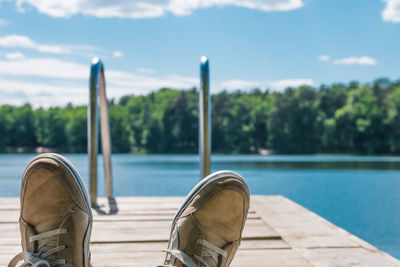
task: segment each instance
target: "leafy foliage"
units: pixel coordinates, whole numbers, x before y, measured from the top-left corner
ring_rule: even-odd
[[[305,86],[287,89],[283,92],[273,92],[256,89],[250,92],[221,92],[212,96],[212,153],[253,153],[266,149],[276,153],[298,154],[319,153],[400,154],[400,82],[392,82],[387,79],[379,79],[372,83],[361,85],[357,82],[327,86],[323,85],[316,89]],[[182,91],[164,88],[145,96],[123,96],[118,103],[109,102],[109,110],[113,153],[198,153],[198,93],[196,89]],[[0,152],[33,150],[39,146],[51,148],[59,152],[67,152],[82,153],[87,151],[87,109],[83,106],[72,106],[34,109],[27,104],[19,107],[7,105],[0,106]]]

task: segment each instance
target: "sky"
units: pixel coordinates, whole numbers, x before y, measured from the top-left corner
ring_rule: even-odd
[[[121,96],[146,94],[164,87],[183,89],[198,87],[200,56],[208,56],[210,63],[211,92],[242,90],[257,88],[281,91],[290,86],[310,85],[316,88],[322,84],[345,83],[355,80],[365,83],[384,76],[397,81],[400,75],[400,0],[148,0],[96,0],[0,0],[0,104],[20,105],[28,102],[37,107],[63,106],[68,103],[79,105],[87,103],[89,71],[92,58],[97,56],[104,62],[108,97],[118,100]]]

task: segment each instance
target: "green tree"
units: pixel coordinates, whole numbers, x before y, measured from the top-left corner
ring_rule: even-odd
[[[65,131],[66,119],[62,114],[64,110],[59,108],[51,108],[46,111],[41,108],[35,111],[35,123],[36,137],[39,145],[42,146],[56,149],[61,151],[69,149],[66,147],[67,143],[67,139]]]
[[[66,118],[66,125],[65,129],[67,138],[67,143],[68,145],[66,151],[73,153],[87,153],[87,108],[82,106],[79,107],[71,108],[67,107],[64,111],[64,115]]]

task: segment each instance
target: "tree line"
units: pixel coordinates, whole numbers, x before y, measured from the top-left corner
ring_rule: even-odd
[[[248,92],[239,90],[232,92],[225,91],[212,95],[212,153],[247,153],[268,152],[290,154],[331,153],[378,154],[400,154],[400,81],[392,81],[382,78],[371,83],[361,84],[354,82],[347,84],[338,83],[328,86],[323,84],[318,88],[303,86],[296,88],[288,88],[283,92],[255,89]],[[112,148],[114,153],[198,153],[198,91],[194,88],[190,90],[176,90],[164,88],[156,92],[138,96],[130,95],[122,97],[117,103],[113,100],[109,102],[110,127],[112,139]],[[46,147],[58,152],[83,153],[87,151],[87,108],[83,106],[74,106],[70,104],[64,107],[39,108],[33,109],[31,105],[27,104],[22,106],[0,105],[0,152],[33,151],[38,147]]]

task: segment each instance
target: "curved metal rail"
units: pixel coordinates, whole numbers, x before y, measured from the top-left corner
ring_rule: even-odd
[[[111,142],[105,84],[104,67],[102,63],[97,57],[92,60],[89,86],[88,125],[88,146],[90,182],[90,198],[92,207],[104,214],[97,203],[97,161],[99,133],[98,129],[100,123],[102,149],[104,161],[106,186],[106,197],[108,198],[110,206],[110,215],[118,211],[115,200],[113,197],[112,184],[111,157]],[[199,142],[200,164],[200,171],[201,179],[205,177],[210,173],[211,163],[210,157],[211,155],[211,99],[209,89],[209,61],[206,56],[201,57],[200,72],[199,114]]]
[[[112,182],[111,159],[111,141],[106,94],[106,89],[104,71],[104,67],[100,59],[94,58],[92,62],[90,74],[89,89],[88,121],[88,146],[89,162],[90,184],[90,197],[92,208],[99,208],[97,201],[97,161],[99,133],[99,123],[100,125],[101,147],[104,160],[106,196],[109,200],[110,204],[116,201],[113,199]]]
[[[200,72],[200,82],[199,105],[199,142],[200,164],[200,171],[201,179],[205,178],[210,173],[211,163],[210,157],[211,153],[211,102],[209,90],[209,61],[206,56],[201,57]]]

